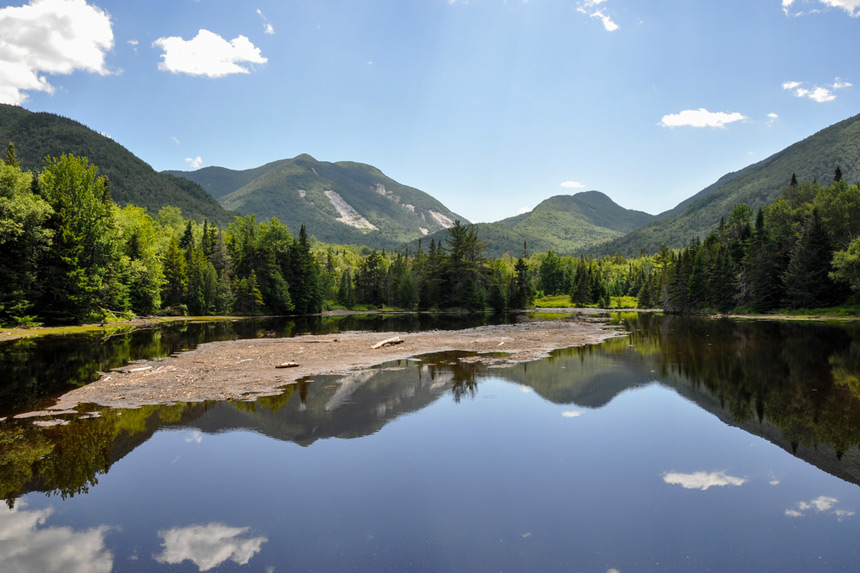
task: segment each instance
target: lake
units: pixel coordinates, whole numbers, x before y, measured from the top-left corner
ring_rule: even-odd
[[[631,335],[593,346],[556,351],[550,358],[506,368],[490,368],[470,362],[466,353],[438,353],[390,363],[344,377],[317,377],[286,388],[283,394],[250,402],[177,404],[128,410],[87,408],[69,425],[42,428],[18,419],[0,423],[0,489],[7,505],[0,510],[0,568],[4,571],[530,571],[648,571],[857,570],[860,514],[860,325],[715,320],[644,314],[612,315]],[[410,331],[441,326],[407,319],[397,327],[352,319],[347,323],[286,324],[279,332],[271,323],[212,324],[213,335],[174,333],[189,325],[148,333],[120,334],[89,346],[103,358],[79,357],[76,364],[113,364],[152,352],[164,355],[212,338],[363,328]],[[46,399],[62,382],[44,390],[33,373],[24,385],[3,393],[7,413]],[[58,341],[28,341],[29,349],[0,347],[0,356],[19,369],[0,372],[5,386],[22,371],[25,354]],[[101,344],[117,345],[122,356],[107,358]],[[88,369],[65,367],[70,379]]]

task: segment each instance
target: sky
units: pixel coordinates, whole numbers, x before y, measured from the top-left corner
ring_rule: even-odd
[[[727,173],[743,168],[860,111],[860,0],[416,0],[148,0],[21,0],[0,3],[0,102],[69,117],[114,139],[158,170],[190,170],[211,165],[243,170],[307,152],[320,161],[354,161],[372,164],[400,183],[428,192],[470,222],[494,221],[524,212],[551,196],[598,189],[623,207],[656,214],[670,209]]]

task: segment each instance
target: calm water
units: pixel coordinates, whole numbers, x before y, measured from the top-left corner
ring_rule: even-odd
[[[389,364],[344,378],[319,377],[288,388],[283,395],[246,403],[211,403],[100,411],[101,416],[47,429],[20,422],[0,423],[0,490],[8,505],[0,510],[0,571],[439,571],[856,571],[860,562],[856,541],[860,536],[860,335],[858,327],[696,320],[646,315],[621,317],[631,336],[591,347],[558,351],[551,358],[510,368],[488,369],[467,362],[468,355],[438,354]]]

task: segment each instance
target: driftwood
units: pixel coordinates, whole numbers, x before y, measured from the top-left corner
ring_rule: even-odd
[[[377,349],[381,348],[385,346],[401,344],[405,341],[398,336],[396,336],[391,338],[383,340],[371,346],[371,349]]]
[[[296,362],[287,362],[276,365],[276,368],[292,368],[299,367],[299,364]]]

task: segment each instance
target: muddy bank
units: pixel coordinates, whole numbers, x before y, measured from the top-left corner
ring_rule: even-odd
[[[342,374],[394,360],[438,351],[461,350],[480,353],[475,359],[492,365],[537,360],[555,349],[597,343],[620,334],[619,330],[609,326],[603,321],[586,317],[572,317],[564,320],[529,321],[511,325],[481,327],[452,331],[433,331],[412,333],[350,332],[332,335],[313,335],[290,338],[265,338],[206,343],[194,350],[162,359],[138,362],[118,370],[103,374],[97,381],[63,395],[50,410],[54,412],[66,411],[80,404],[92,403],[105,406],[126,408],[165,402],[246,399],[272,392],[301,378],[330,374]],[[374,349],[374,344],[396,336],[403,342]]]

